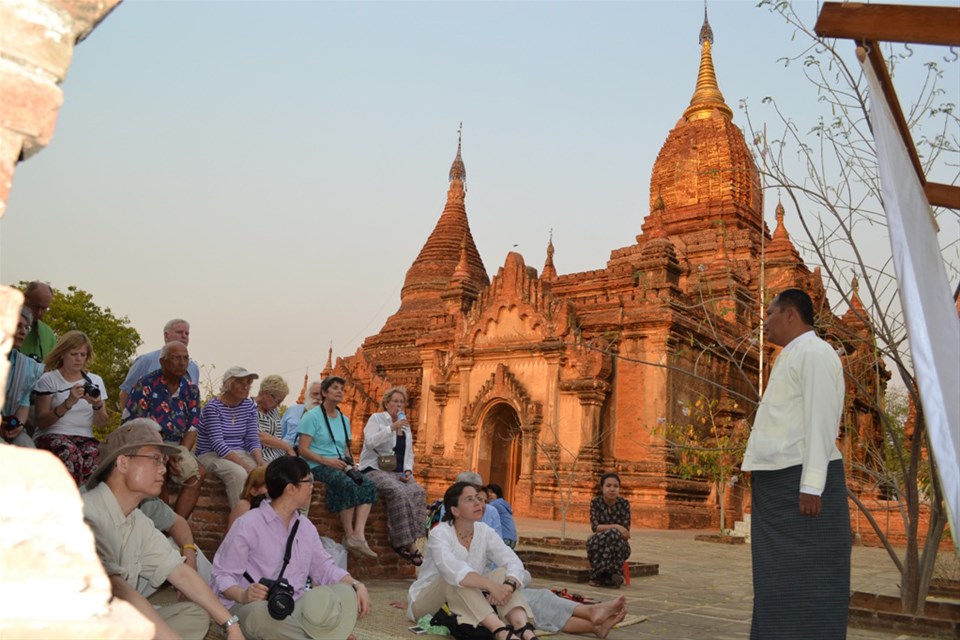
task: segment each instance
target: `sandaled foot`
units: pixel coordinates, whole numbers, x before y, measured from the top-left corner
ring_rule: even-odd
[[[535,634],[536,629],[532,623],[529,622],[524,625],[515,629],[514,632],[520,640],[540,640],[536,633]]]
[[[400,547],[394,547],[394,551],[402,558],[408,561],[415,566],[421,566],[423,562],[423,557],[419,550]]]
[[[517,637],[514,630],[512,626],[507,625],[494,630],[492,633],[495,640],[513,640]]]

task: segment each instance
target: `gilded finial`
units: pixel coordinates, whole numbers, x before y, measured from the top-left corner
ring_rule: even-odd
[[[458,146],[456,156],[452,164],[449,174],[449,181],[458,180],[465,183],[466,177],[466,172],[464,163],[461,156],[462,134],[462,121],[458,130]]]
[[[712,44],[714,39],[713,33],[708,20],[707,9],[707,1],[704,0],[704,21],[700,31],[699,42],[701,45],[706,41]]]
[[[858,276],[855,272],[852,278],[851,285],[853,292],[854,296],[859,296],[859,281]]]
[[[557,277],[557,273],[553,259],[555,250],[552,240],[553,233],[551,227],[549,234],[549,238],[546,253],[546,259],[542,273],[541,278],[547,281],[554,281]]]
[[[695,91],[691,99],[690,104],[684,113],[684,120],[708,118],[714,110],[721,112],[728,120],[732,118],[732,111],[726,103],[718,85],[712,59],[711,51],[714,38],[712,30],[707,19],[706,6],[705,2],[704,22],[701,28],[699,38],[701,49],[701,59]]]

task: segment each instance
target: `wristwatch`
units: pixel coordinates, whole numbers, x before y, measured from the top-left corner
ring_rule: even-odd
[[[351,583],[351,586],[356,592],[360,586],[364,584],[362,582],[358,580],[355,580]]]
[[[237,615],[233,615],[228,619],[221,625],[222,629],[226,632],[233,625],[239,622],[239,618]]]

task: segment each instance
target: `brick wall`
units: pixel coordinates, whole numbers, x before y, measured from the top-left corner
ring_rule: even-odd
[[[386,510],[382,501],[378,500],[371,512],[366,529],[366,538],[371,548],[380,556],[376,559],[361,558],[353,554],[348,555],[348,569],[353,576],[359,579],[378,578],[415,578],[415,567],[397,556],[387,539]],[[211,560],[223,539],[230,510],[223,485],[216,477],[207,476],[197,505],[189,520],[197,544]],[[342,543],[343,534],[339,514],[327,512],[325,498],[326,484],[315,482],[309,517],[321,535]]]

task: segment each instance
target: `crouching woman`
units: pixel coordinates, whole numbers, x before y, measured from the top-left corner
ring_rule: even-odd
[[[486,505],[478,499],[476,485],[459,481],[451,486],[444,495],[445,514],[442,523],[431,530],[423,564],[418,573],[418,579],[410,586],[408,614],[414,622],[424,615],[435,613],[446,602],[461,624],[484,627],[491,632],[496,640],[537,640],[532,614],[526,601],[518,591],[524,575],[523,564],[517,556],[490,527],[481,522]],[[495,567],[491,572],[485,572],[490,563]]]
[[[214,558],[211,584],[224,605],[237,616],[244,638],[266,640],[310,640],[346,638],[350,636],[357,619],[370,609],[370,597],[365,586],[339,567],[323,547],[317,529],[300,511],[310,507],[313,478],[304,459],[284,456],[268,464],[265,476],[269,500],[239,517],[229,530]],[[268,584],[284,582],[287,590],[271,589],[262,582],[265,577]],[[308,576],[314,586],[306,590]]]

